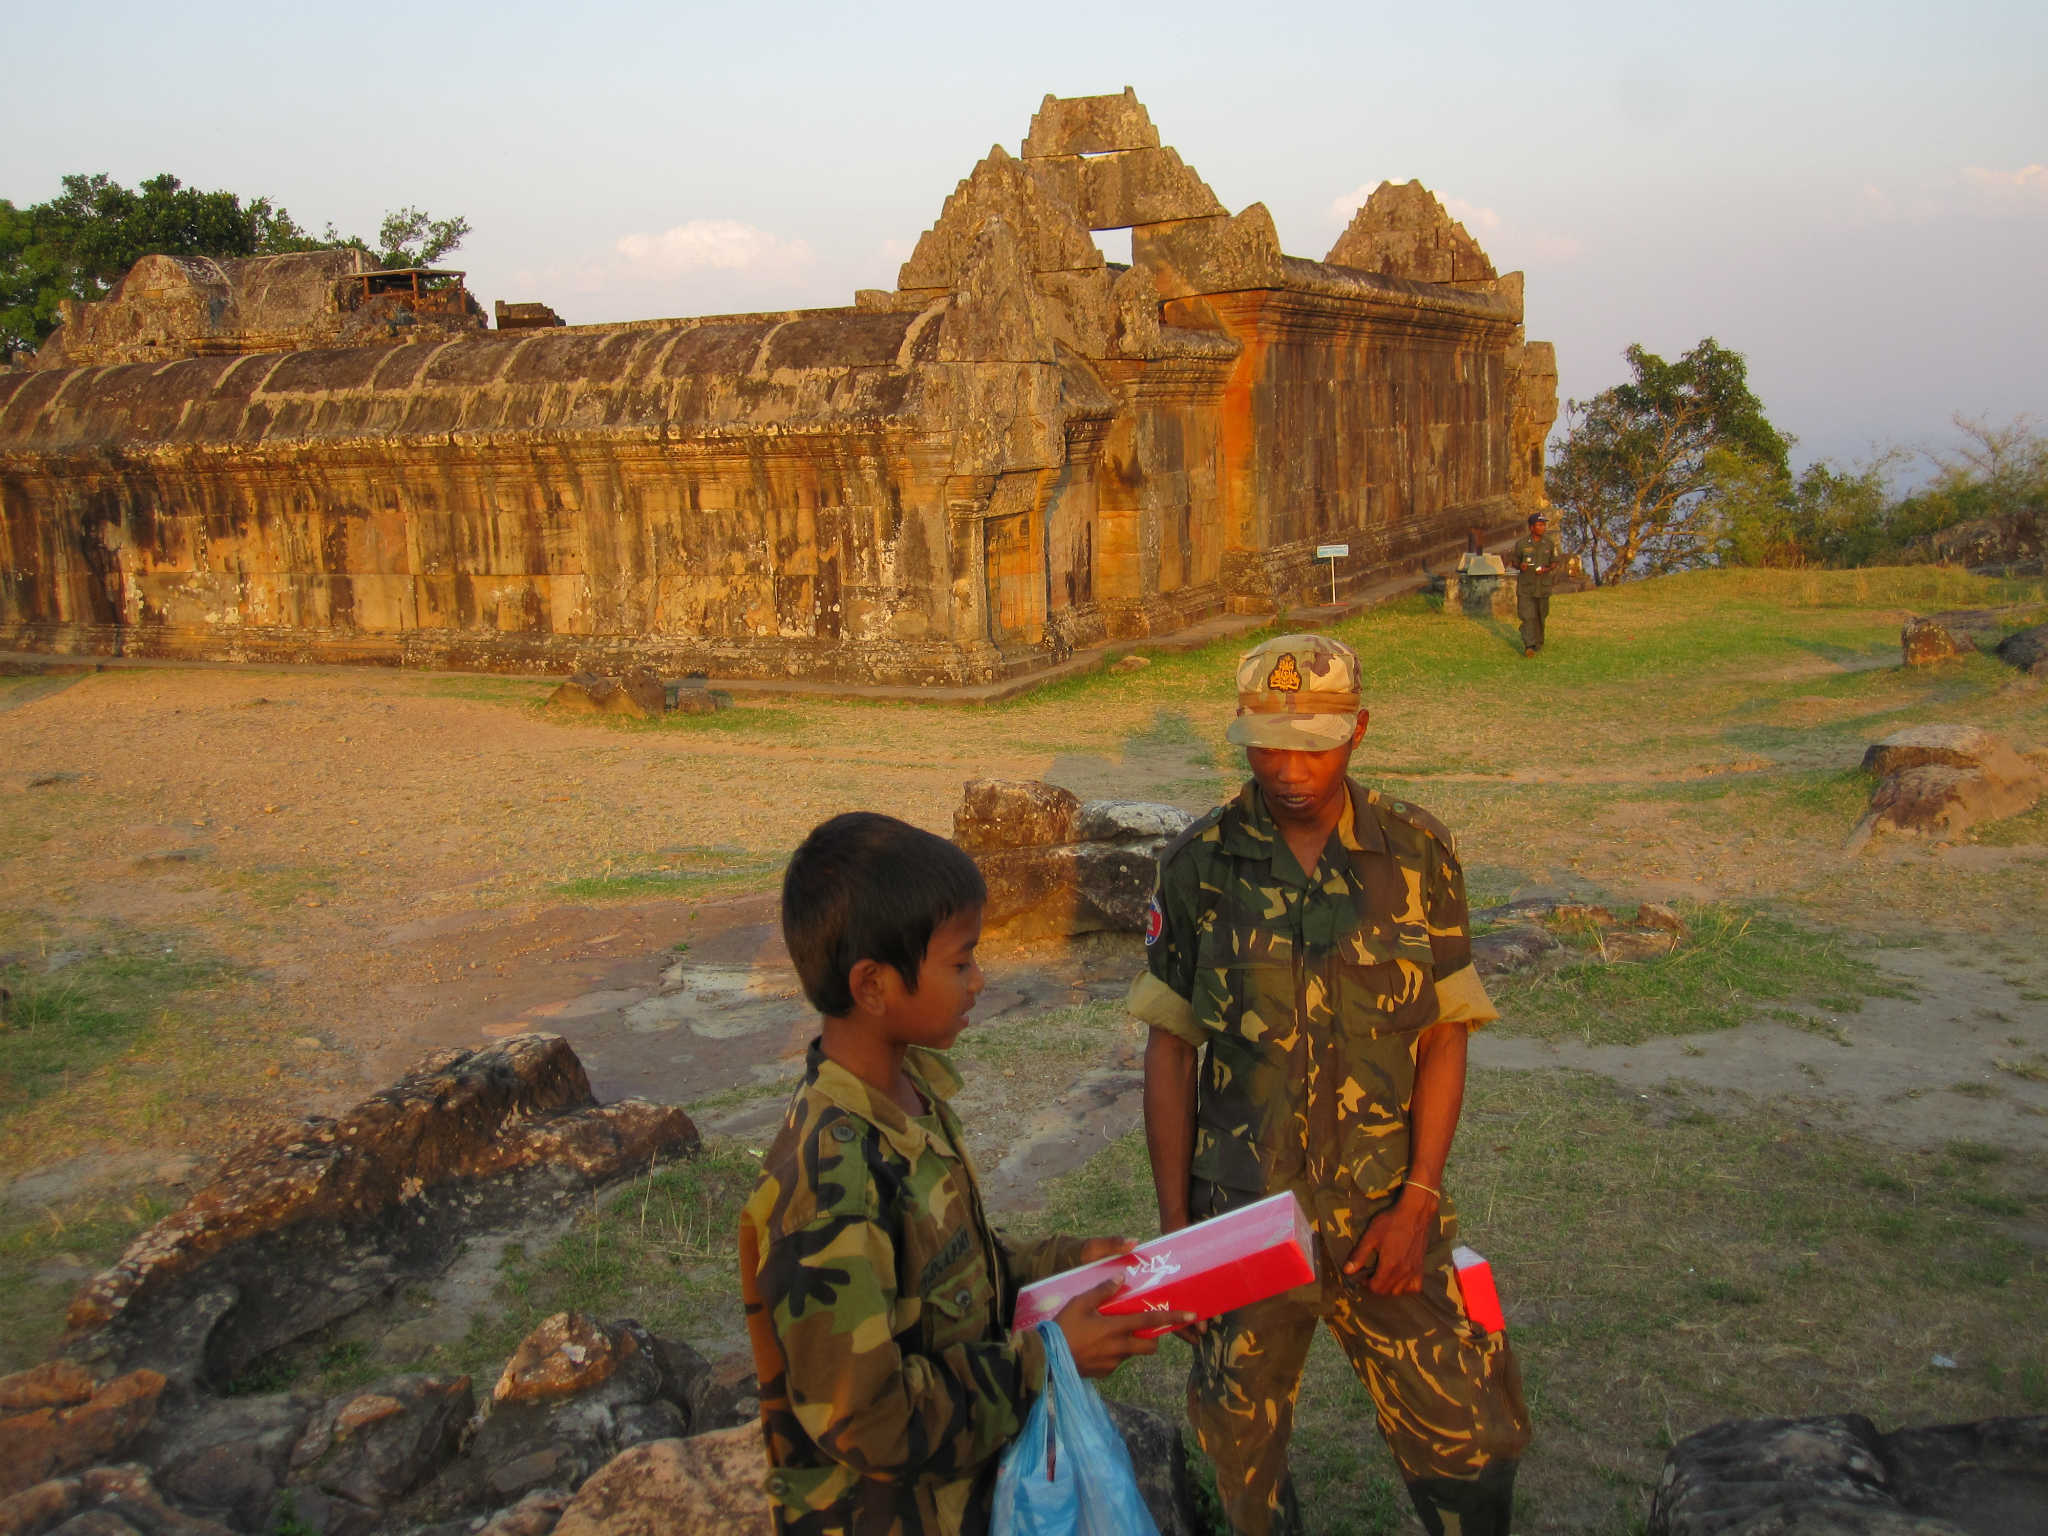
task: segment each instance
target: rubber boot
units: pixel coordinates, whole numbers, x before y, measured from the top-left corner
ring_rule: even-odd
[[[1426,1531],[1432,1536],[1509,1536],[1512,1518],[1513,1484],[1518,1464],[1513,1461],[1492,1462],[1475,1480],[1420,1479],[1407,1483],[1408,1494]]]

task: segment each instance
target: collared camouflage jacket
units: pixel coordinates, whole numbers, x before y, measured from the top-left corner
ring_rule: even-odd
[[[1439,1017],[1476,1025],[1498,1016],[1472,966],[1464,882],[1450,834],[1426,811],[1350,782],[1348,804],[1312,876],[1304,877],[1253,781],[1234,801],[1196,822],[1163,854],[1145,971],[1133,984],[1129,1006],[1139,1018],[1200,1048],[1192,1178],[1241,1197],[1294,1189],[1338,1258],[1406,1178],[1417,1037]]]
[[[778,1530],[808,1536],[909,1536],[982,1530],[998,1455],[1018,1431],[1044,1379],[1044,1355],[1035,1331],[1012,1342],[1007,1327],[1018,1286],[1078,1263],[1082,1242],[1064,1237],[1012,1248],[988,1225],[958,1120],[947,1101],[960,1081],[942,1055],[913,1047],[905,1067],[936,1115],[943,1140],[832,1060],[813,1042],[805,1073],[740,1221],[741,1282],[758,1376],[770,1468],[767,1487]]]
[[[1555,578],[1562,573],[1563,559],[1556,537],[1547,531],[1541,538],[1526,534],[1516,542],[1509,563],[1519,574],[1518,592],[1541,596],[1550,592]]]

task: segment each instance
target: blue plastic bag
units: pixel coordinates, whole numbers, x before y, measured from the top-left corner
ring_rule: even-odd
[[[1158,1536],[1157,1528],[1142,1499],[1129,1453],[1097,1391],[1079,1376],[1062,1330],[1050,1319],[1037,1325],[1046,1357],[1046,1383],[1017,1438],[1005,1452],[999,1466],[990,1536]]]

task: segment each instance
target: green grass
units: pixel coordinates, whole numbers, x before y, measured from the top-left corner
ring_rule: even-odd
[[[2048,1340],[2031,1320],[2048,1299],[2048,1260],[2004,1230],[2005,1222],[2043,1209],[2036,1170],[1948,1156],[1935,1160],[1757,1114],[1719,1115],[1708,1101],[1680,1115],[1593,1078],[1562,1073],[1474,1073],[1449,1176],[1467,1240],[1492,1258],[1526,1376],[1537,1441],[1523,1467],[1518,1531],[1637,1532],[1665,1450],[1679,1437],[1726,1417],[1837,1412],[1847,1402],[1886,1425],[2048,1411]],[[1312,1351],[1298,1410],[1294,1460],[1309,1529],[1380,1533],[1411,1529],[1367,1399],[1326,1337]],[[1019,1230],[1148,1233],[1153,1229],[1151,1186],[1141,1136],[1133,1133],[1048,1189],[1046,1205]],[[1178,1421],[1188,1354],[1170,1339],[1156,1357],[1129,1365],[1103,1387]],[[1962,1363],[1953,1373],[1928,1368],[1936,1351]]]
[[[1499,979],[1491,989],[1503,1016],[1496,1028],[1504,1033],[1595,1044],[1636,1044],[1652,1037],[1731,1029],[1768,1012],[1767,1004],[1793,1002],[1853,1011],[1868,997],[1906,994],[1842,936],[1817,931],[1772,913],[1726,905],[1687,906],[1680,909],[1689,929],[1685,942],[1668,954],[1639,959],[1609,959],[1583,948],[1598,931],[1583,925],[1562,928],[1561,936],[1581,946],[1579,955],[1555,969]]]
[[[554,883],[548,887],[550,893],[581,901],[634,900],[755,888],[772,883],[783,867],[785,859],[765,859],[748,850],[734,848],[692,847],[665,851],[657,866],[613,870]]]
[[[177,1202],[165,1191],[143,1186],[121,1197],[68,1201],[32,1212],[0,1202],[0,1375],[27,1368],[48,1356],[63,1331],[65,1309],[82,1280],[114,1262],[134,1237],[175,1208]]]
[[[226,967],[189,940],[123,934],[104,947],[52,973],[19,964],[0,971],[0,982],[14,994],[0,1030],[0,1122],[114,1061],[148,1034],[156,1017],[179,998],[222,977]]]

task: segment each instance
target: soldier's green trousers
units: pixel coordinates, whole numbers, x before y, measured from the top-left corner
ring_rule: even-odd
[[[1517,1363],[1503,1333],[1489,1335],[1468,1321],[1457,1287],[1448,1236],[1431,1247],[1420,1294],[1379,1297],[1365,1287],[1366,1276],[1344,1277],[1324,1252],[1319,1283],[1224,1315],[1192,1339],[1194,1356],[1188,1391],[1189,1418],[1217,1473],[1219,1494],[1234,1530],[1244,1536],[1291,1536],[1301,1528],[1286,1456],[1300,1376],[1318,1321],[1327,1324],[1375,1401],[1380,1427],[1427,1529],[1471,1536],[1496,1530],[1505,1536],[1514,1465],[1530,1438]]]

